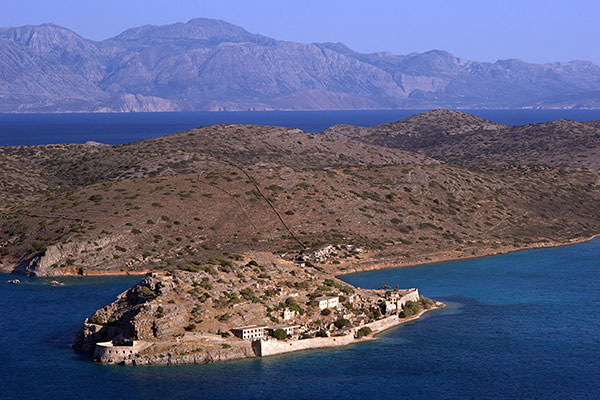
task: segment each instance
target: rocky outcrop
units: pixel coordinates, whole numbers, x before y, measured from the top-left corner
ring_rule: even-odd
[[[136,366],[149,365],[179,365],[206,364],[230,361],[248,358],[254,358],[256,357],[248,342],[247,346],[231,348],[226,350],[220,349],[213,349],[197,351],[187,354],[162,353],[156,354],[143,354],[123,362],[124,365],[132,365]]]
[[[29,276],[42,277],[48,277],[68,275],[84,275],[85,271],[83,267],[77,265],[72,261],[78,258],[84,253],[90,252],[99,248],[105,248],[112,244],[118,243],[122,238],[118,235],[114,235],[98,239],[95,243],[76,241],[68,241],[64,243],[60,243],[47,247],[43,253],[34,256],[18,264],[13,272]]]
[[[96,311],[93,316],[85,320],[74,341],[73,348],[79,351],[86,352],[93,351],[96,343],[124,339],[157,340],[180,333],[184,332],[183,328],[186,324],[188,316],[188,310],[184,304],[164,304],[156,298],[168,295],[175,285],[171,276],[149,276],[137,285],[118,296],[116,301]]]

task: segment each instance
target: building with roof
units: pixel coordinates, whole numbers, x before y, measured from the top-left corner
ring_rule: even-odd
[[[338,306],[339,304],[339,297],[337,296],[322,296],[315,299],[320,309],[323,310],[329,308],[334,308]]]
[[[250,339],[257,339],[265,337],[265,331],[267,328],[267,326],[261,325],[248,325],[250,326],[239,327],[231,329],[232,333],[236,336],[245,340]]]

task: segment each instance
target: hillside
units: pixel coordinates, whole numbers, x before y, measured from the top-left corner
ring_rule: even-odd
[[[294,129],[246,125],[216,125],[134,143],[112,146],[95,143],[33,146],[0,146],[0,211],[18,201],[37,199],[54,192],[110,180],[139,177],[151,177],[198,172],[210,167],[232,164],[270,164],[290,166],[298,168],[315,168],[416,163],[437,163],[422,156],[394,149],[387,149],[346,139],[332,139],[310,134]]]
[[[216,20],[197,18],[184,23],[161,26],[144,26],[130,29],[114,37],[99,42],[88,40],[65,28],[53,24],[0,28],[0,112],[124,112],[135,111],[321,109],[452,108],[597,108],[600,85],[600,67],[589,62],[577,61],[562,63],[532,64],[512,59],[491,63],[466,60],[440,50],[402,55],[388,53],[360,54],[339,43],[297,43],[277,40],[250,33],[238,26]]]
[[[327,245],[364,250],[358,253],[337,250],[316,258],[319,267],[332,273],[439,259],[465,257],[535,245],[558,243],[591,236],[600,230],[600,173],[596,170],[521,165],[464,167],[440,163],[423,156],[351,140],[310,134],[284,128],[230,125],[219,125],[119,146],[104,146],[99,144],[4,147],[0,153],[7,184],[2,189],[3,209],[0,221],[0,258],[2,270],[45,276],[72,274],[140,273],[150,270],[175,270],[191,265],[219,264],[225,259],[255,252],[270,252],[291,259],[304,247],[312,249]]]
[[[321,132],[324,136],[339,138],[353,138],[367,143],[419,153],[443,162],[465,164],[500,164],[504,165],[525,164],[539,164],[558,167],[563,166],[582,168],[600,169],[600,126],[598,121],[580,122],[564,120],[518,126],[506,126],[494,123],[463,112],[450,110],[432,110],[409,117],[400,121],[368,127],[357,127],[340,125],[331,127]]]

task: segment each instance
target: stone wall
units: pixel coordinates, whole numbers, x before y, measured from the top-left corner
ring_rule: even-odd
[[[284,340],[282,341],[273,339],[265,340],[257,340],[253,342],[253,349],[256,355],[260,357],[310,349],[334,347],[347,345],[357,341],[355,334],[361,327],[350,330],[345,336],[336,336],[321,338],[320,337],[300,340]],[[369,327],[375,333],[388,329],[401,323],[400,322],[397,315],[393,315],[364,325],[363,327]]]
[[[408,301],[412,301],[416,302],[419,301],[420,297],[418,290],[418,289],[414,288],[409,290],[411,291],[410,292],[403,296],[398,300],[398,306],[400,307],[404,307],[404,306]]]
[[[322,338],[315,338],[299,340],[281,341],[273,339],[269,340],[258,340],[253,342],[253,348],[256,355],[261,357],[285,353],[310,349],[332,347],[343,346],[351,343],[355,341],[353,333],[348,335]]]
[[[393,315],[376,321],[374,321],[366,324],[362,327],[368,327],[375,333],[388,329],[399,324],[400,323],[399,319],[397,315]],[[353,331],[355,331],[361,328],[360,326]]]
[[[105,342],[97,343],[93,356],[94,360],[102,364],[116,364],[132,358],[137,354],[151,345],[152,344],[142,341],[134,341],[132,346],[115,346],[110,342]]]

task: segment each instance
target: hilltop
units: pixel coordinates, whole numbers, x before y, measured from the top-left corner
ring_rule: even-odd
[[[325,137],[352,138],[363,142],[422,154],[446,163],[461,164],[495,164],[502,165],[539,164],[557,167],[564,166],[582,168],[600,169],[600,121],[581,122],[562,120],[519,126],[504,126],[460,111],[448,110],[433,110],[418,114],[400,121],[368,127],[359,127],[336,125],[321,132]]]
[[[0,103],[0,112],[108,112],[218,110],[289,110],[425,108],[600,108],[600,67],[590,62],[580,61],[534,64],[512,59],[492,63],[467,60],[441,50],[398,55],[385,52],[369,54],[358,53],[340,43],[298,43],[267,38],[223,21],[196,18],[187,22],[161,26],[148,25],[130,29],[114,37],[100,41],[88,40],[65,28],[52,24],[0,28]]]

